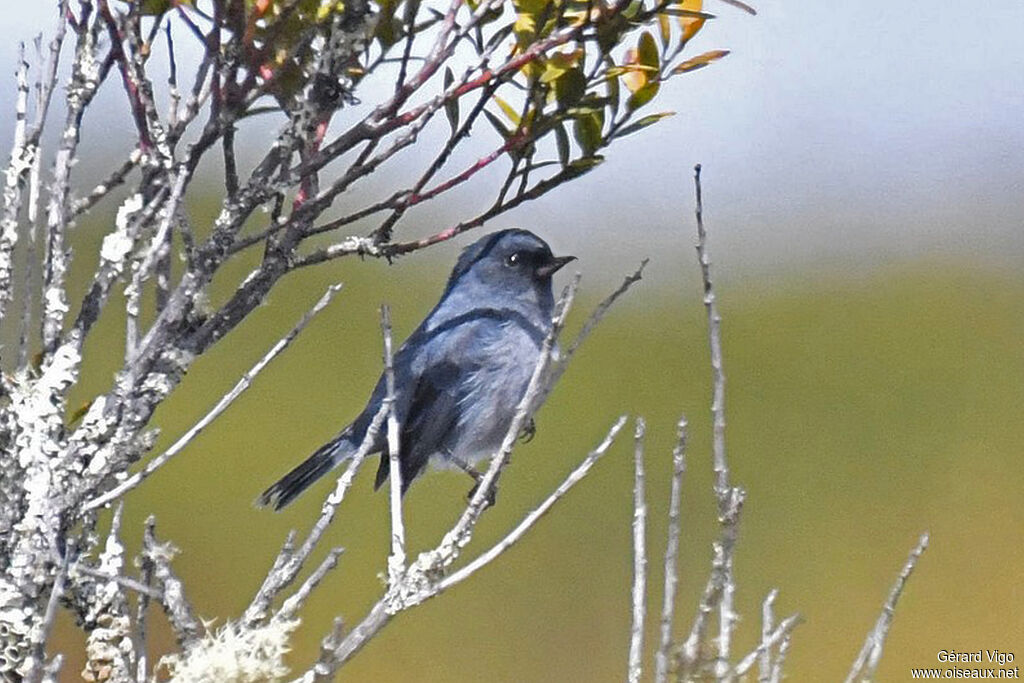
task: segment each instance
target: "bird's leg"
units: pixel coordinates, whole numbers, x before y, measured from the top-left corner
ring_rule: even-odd
[[[537,429],[534,418],[530,418],[520,432],[519,437],[524,443],[531,441],[535,436]]]
[[[480,486],[485,475],[463,460],[449,453],[449,458],[456,466],[467,474],[475,481],[475,486],[467,493],[467,500],[472,500]],[[497,487],[495,484],[491,489],[485,502],[485,509],[494,505],[496,501]]]

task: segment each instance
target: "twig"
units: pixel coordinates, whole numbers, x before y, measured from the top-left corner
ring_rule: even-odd
[[[926,532],[921,535],[917,544],[910,554],[890,592],[875,626],[869,634],[846,679],[846,683],[853,683],[857,681],[870,681],[873,677],[881,657],[884,642],[892,622],[896,605],[903,592],[907,581],[914,570],[918,561],[929,544],[929,534]]]
[[[550,392],[560,379],[568,367],[571,358],[597,325],[601,322],[613,304],[637,282],[642,279],[642,274],[649,260],[645,258],[641,262],[636,271],[626,277],[617,289],[611,293],[597,305],[567,349],[560,353],[558,360],[554,363],[548,380],[540,395],[539,402],[543,403]]]
[[[590,452],[581,464],[569,474],[558,488],[499,542],[460,569],[447,576],[425,586],[418,584],[422,591],[419,596],[420,602],[440,594],[449,588],[461,582],[494,560],[518,541],[560,499],[588,473],[596,461],[605,454],[626,422],[626,415],[616,421],[597,448]],[[388,600],[386,596],[377,602],[362,621],[343,639],[335,644],[331,653],[323,652],[319,660],[302,680],[329,681],[334,672],[368,642],[394,615],[388,611]],[[422,554],[409,570],[414,570],[421,566],[431,567],[436,549]],[[404,582],[420,579],[409,571]],[[329,637],[324,640],[325,646]]]
[[[757,647],[740,660],[732,674],[740,677],[746,674],[759,659],[763,658],[764,654],[781,641],[789,636],[793,629],[802,622],[802,618],[798,613],[785,619],[771,632],[764,636]]]
[[[373,447],[387,414],[387,405],[383,402],[367,430],[359,449],[352,456],[347,467],[338,478],[334,489],[327,497],[321,507],[321,512],[302,545],[297,551],[293,551],[291,542],[286,542],[259,590],[244,613],[243,622],[247,627],[251,627],[265,618],[270,604],[279,592],[293,581],[316,546],[333,519],[337,508],[341,503],[351,485],[360,466]],[[294,536],[290,535],[288,540],[293,542]]]
[[[646,576],[647,566],[645,541],[647,509],[645,495],[644,448],[645,421],[638,417],[636,421],[634,460],[634,495],[633,540],[634,578],[632,590],[632,621],[628,673],[627,680],[631,683],[639,683],[642,671],[643,636],[646,606]]]
[[[32,165],[32,159],[38,151],[29,145],[26,138],[28,97],[29,93],[28,64],[24,55],[25,47],[23,42],[19,47],[18,67],[16,72],[17,92],[15,110],[15,122],[14,139],[9,162],[6,169],[3,193],[3,213],[0,217],[0,320],[5,319],[7,303],[13,298],[14,250],[19,237],[18,232],[18,215],[22,207],[24,184]]]
[[[75,201],[72,208],[72,215],[76,218],[87,212],[105,197],[115,188],[123,184],[128,174],[138,166],[143,156],[141,151],[137,146],[129,155],[127,159],[104,180],[97,185],[85,196]]]
[[[593,466],[607,451],[611,446],[627,420],[627,416],[621,416],[611,427],[599,445],[593,450],[588,455],[544,501],[521,521],[518,525],[496,544],[467,564],[440,581],[437,588],[438,593],[464,580],[495,559],[518,541],[561,498],[587,475]]]
[[[170,568],[170,562],[176,552],[175,548],[168,543],[158,543],[155,536],[155,518],[151,515],[146,522],[143,540],[143,553],[152,564],[154,579],[162,588],[160,600],[179,645],[184,649],[194,642],[202,632],[202,627],[198,619],[194,616],[192,608],[185,596],[183,584]]]
[[[715,674],[720,678],[726,675],[731,645],[731,638],[736,619],[734,608],[733,550],[738,534],[739,515],[745,494],[742,488],[730,486],[725,444],[725,380],[721,336],[721,319],[712,282],[710,261],[707,246],[707,234],[703,220],[701,177],[701,165],[694,166],[694,178],[696,203],[695,210],[698,239],[696,248],[703,281],[704,303],[707,312],[709,342],[713,389],[711,410],[713,421],[713,468],[715,479],[714,488],[718,504],[718,514],[722,532],[716,558],[719,575],[716,599],[719,611],[718,658]]]
[[[773,606],[778,594],[778,589],[773,588],[764,599],[762,607],[762,643],[765,643],[769,638],[774,628],[774,619]],[[767,683],[770,679],[772,668],[771,647],[765,647],[762,652],[759,661],[759,672],[758,679],[759,683]]]
[[[405,533],[402,512],[402,497],[403,487],[400,457],[400,430],[395,402],[395,379],[392,349],[392,329],[390,311],[388,305],[382,305],[380,310],[383,341],[383,349],[387,394],[384,402],[388,407],[387,434],[387,443],[389,466],[389,480],[391,531],[391,551],[388,561],[388,581],[389,589],[397,589],[405,571],[406,558],[405,547]]]
[[[314,317],[328,305],[334,296],[341,288],[340,284],[332,285],[291,331],[277,342],[252,368],[243,375],[232,389],[220,399],[210,411],[171,446],[159,456],[150,461],[145,468],[109,491],[85,503],[82,509],[88,511],[101,507],[118,498],[128,491],[133,489],[183,449],[221,414],[248,388],[259,373],[298,336]]]
[[[791,633],[787,633],[780,642],[777,654],[771,672],[770,683],[781,683],[783,666],[791,643]]]
[[[162,594],[146,584],[125,576],[111,576],[107,573],[93,568],[85,564],[78,563],[72,567],[72,572],[103,579],[107,581],[112,581],[143,596],[158,600],[162,600]]]
[[[322,581],[330,571],[336,567],[339,558],[344,551],[342,547],[331,548],[328,554],[318,567],[314,570],[298,590],[283,603],[281,607],[274,615],[274,620],[285,621],[294,618],[312,592]]]
[[[151,596],[145,593],[140,593],[137,598],[135,620],[135,649],[137,654],[136,671],[136,683],[147,683],[149,670],[148,649],[147,615]],[[151,559],[144,553],[140,553],[136,559],[136,564],[140,571],[141,584],[147,588],[151,588],[154,578],[154,565]],[[157,595],[155,599],[160,600],[163,596]]]
[[[188,176],[184,168],[180,168],[177,174],[169,197],[163,209],[163,216],[152,240],[141,261],[137,263],[129,286],[125,289],[126,305],[126,323],[125,364],[129,364],[136,351],[138,340],[138,318],[140,311],[140,302],[144,283],[156,269],[157,265],[167,258],[170,245],[169,237],[185,187]]]
[[[655,683],[666,683],[669,669],[669,651],[672,641],[672,627],[674,619],[675,597],[677,582],[677,560],[681,527],[681,516],[680,512],[682,483],[686,468],[687,422],[685,416],[680,418],[677,427],[677,440],[673,453],[673,469],[668,520],[668,539],[666,545],[664,564],[664,584],[659,646],[655,658]]]
[[[596,327],[603,319],[613,304],[635,284],[642,279],[643,272],[649,262],[649,258],[644,258],[637,269],[623,280],[619,287],[598,304],[573,341],[565,352],[560,364],[564,366]]]
[[[59,601],[63,596],[67,582],[70,557],[75,553],[74,545],[71,541],[64,550],[64,554],[52,587],[40,627],[31,633],[31,657],[26,667],[25,681],[31,682],[37,679],[41,680],[45,675],[46,647],[56,616]],[[100,574],[103,579],[110,579],[106,574]]]
[[[726,425],[725,414],[725,376],[723,368],[721,336],[721,317],[717,307],[717,301],[712,284],[711,267],[707,246],[707,234],[703,220],[701,177],[701,164],[694,166],[694,178],[696,198],[695,212],[698,238],[696,248],[703,281],[704,303],[707,312],[713,386],[711,411],[713,420],[713,464],[715,479],[715,492],[718,497],[720,517],[724,517],[728,507],[729,473],[726,457],[724,434]]]

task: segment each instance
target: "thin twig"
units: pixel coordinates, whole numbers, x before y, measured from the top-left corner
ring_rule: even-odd
[[[333,520],[336,511],[351,486],[359,467],[374,446],[387,415],[387,405],[383,403],[368,428],[358,449],[352,456],[344,472],[338,477],[335,487],[322,504],[320,515],[298,550],[293,551],[290,543],[286,543],[256,595],[244,613],[243,622],[246,626],[251,627],[266,618],[268,608],[276,595],[293,581]]]
[[[666,683],[670,664],[669,653],[672,641],[672,629],[674,618],[675,596],[678,577],[677,561],[681,528],[681,495],[683,478],[686,468],[687,421],[684,415],[679,421],[677,427],[677,440],[673,452],[673,470],[668,519],[668,534],[664,563],[664,583],[659,645],[655,658],[655,683]]]
[[[791,633],[787,633],[783,638],[779,645],[778,651],[774,661],[770,679],[770,683],[781,683],[782,679],[782,672],[786,657],[788,653],[791,642]]]
[[[545,401],[548,395],[567,369],[570,361],[575,353],[595,328],[603,319],[613,304],[637,282],[642,279],[642,274],[649,260],[645,258],[641,262],[636,271],[626,277],[617,289],[612,292],[597,305],[567,349],[560,353],[557,362],[553,364],[550,377],[539,398],[539,402]]]
[[[295,593],[286,600],[275,614],[273,619],[286,621],[294,618],[312,592],[322,581],[331,570],[335,568],[339,558],[344,551],[340,546],[332,549],[321,563],[310,575]]]
[[[626,423],[627,417],[622,415],[611,427],[599,445],[593,450],[586,457],[540,505],[531,512],[511,531],[492,547],[456,571],[442,579],[437,586],[438,593],[464,580],[495,559],[522,538],[529,529],[561,498],[587,475],[595,463],[604,455],[614,442],[618,434]]]
[[[704,225],[701,180],[701,164],[694,166],[694,178],[696,198],[695,212],[698,240],[696,247],[703,281],[703,300],[707,312],[713,386],[711,411],[713,420],[713,464],[715,479],[715,491],[719,501],[719,517],[725,517],[730,485],[725,446],[725,376],[723,368],[721,336],[721,319],[712,282],[710,260],[707,247],[707,233]]]
[[[138,340],[138,320],[144,283],[153,273],[159,263],[167,258],[170,245],[169,237],[185,187],[188,176],[184,168],[180,168],[177,174],[169,197],[163,209],[163,216],[149,247],[143,256],[141,262],[137,263],[129,286],[125,289],[126,310],[125,364],[129,364],[136,351]]]
[[[277,342],[253,367],[242,376],[233,388],[218,401],[211,410],[168,449],[148,463],[145,468],[109,491],[85,503],[82,509],[87,511],[101,507],[118,498],[138,485],[183,449],[233,403],[250,386],[257,375],[298,336],[314,317],[328,305],[334,296],[341,288],[340,284],[332,285],[291,331]]]
[[[105,572],[93,568],[85,564],[80,563],[73,566],[72,570],[73,572],[103,579],[106,581],[112,581],[143,596],[158,600],[162,600],[162,595],[160,591],[154,589],[150,586],[129,577],[117,575],[112,576]]]
[[[756,648],[741,659],[731,674],[730,679],[734,676],[742,677],[752,668],[755,662],[762,658],[765,652],[770,652],[770,649],[790,635],[793,629],[802,622],[802,618],[798,613],[784,619],[774,630],[764,636]]]
[[[143,552],[153,567],[154,581],[162,587],[160,600],[169,623],[179,644],[184,650],[199,637],[203,630],[201,623],[195,616],[192,608],[185,595],[183,583],[170,568],[170,562],[177,550],[170,544],[157,542],[155,534],[155,517],[151,515],[146,521],[143,539]]]
[[[917,544],[910,554],[890,592],[875,626],[869,634],[846,679],[846,683],[853,683],[857,681],[869,681],[873,678],[882,654],[883,646],[894,616],[894,610],[907,582],[921,556],[929,544],[929,534],[926,532],[921,535]]]
[[[720,549],[716,554],[719,578],[715,597],[719,611],[718,657],[715,675],[721,678],[726,675],[730,653],[732,632],[737,618],[734,609],[735,584],[733,574],[733,551],[738,534],[739,515],[745,494],[742,488],[731,486],[725,446],[725,386],[721,334],[721,319],[712,282],[710,261],[707,245],[707,233],[704,225],[701,180],[701,164],[694,166],[695,212],[698,239],[696,247],[703,283],[703,299],[708,319],[708,331],[713,388],[711,409],[713,421],[713,468],[715,479],[714,488],[718,504],[718,516],[722,529]]]
[[[634,579],[632,589],[632,620],[627,681],[631,683],[639,683],[642,671],[643,638],[646,607],[646,579],[647,565],[645,540],[647,509],[645,493],[644,448],[645,423],[642,417],[636,419],[634,461],[634,496],[633,539]]]
[[[762,607],[762,643],[767,642],[773,632],[774,626],[774,616],[773,607],[778,595],[778,588],[773,588],[764,599]],[[759,672],[758,679],[759,683],[766,683],[770,680],[772,668],[771,647],[765,647],[762,652],[759,661]]]
[[[70,558],[75,552],[73,542],[69,542],[57,571],[40,627],[31,634],[31,654],[24,680],[30,682],[40,680],[45,676],[46,646],[55,620],[60,599],[63,597],[67,581]],[[109,579],[108,575],[100,573],[101,578]]]
[[[383,351],[387,392],[385,402],[388,407],[387,434],[387,442],[389,466],[389,481],[391,532],[391,551],[388,561],[388,584],[390,589],[396,589],[404,574],[406,561],[405,544],[405,533],[402,512],[402,495],[403,487],[400,457],[400,430],[395,401],[395,376],[393,364],[391,315],[388,305],[382,305],[380,310],[383,341],[384,346]]]

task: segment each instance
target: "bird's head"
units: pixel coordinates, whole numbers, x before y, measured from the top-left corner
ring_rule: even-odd
[[[509,229],[488,235],[475,242],[463,251],[449,279],[445,295],[451,294],[453,290],[465,288],[474,291],[476,296],[485,296],[490,293],[504,297],[510,297],[519,302],[534,301],[543,308],[550,308],[552,300],[551,278],[554,273],[575,258],[574,256],[554,256],[548,244],[530,231],[519,229]]]

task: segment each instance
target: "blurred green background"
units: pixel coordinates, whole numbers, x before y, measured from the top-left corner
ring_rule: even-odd
[[[724,322],[729,456],[734,479],[749,491],[737,554],[738,651],[753,647],[759,630],[760,601],[773,586],[781,589],[777,612],[804,614],[788,660],[791,680],[836,680],[844,676],[917,535],[928,529],[933,539],[899,606],[878,680],[907,680],[909,667],[934,665],[938,649],[1022,651],[1024,595],[1020,585],[1024,515],[1020,409],[1024,395],[1024,276],[983,263],[937,257],[879,267],[859,278],[812,274],[728,279],[719,291]],[[175,564],[200,615],[219,624],[240,614],[290,528],[307,529],[331,483],[324,481],[280,515],[252,507],[261,490],[330,436],[360,409],[381,367],[377,305],[390,302],[398,335],[404,338],[434,302],[458,249],[448,245],[393,265],[349,260],[288,278],[250,319],[194,366],[181,388],[156,414],[164,448],[206,411],[333,281],[346,283],[338,298],[223,417],[125,502],[125,540],[136,549],[145,515],[156,513],[159,535],[183,549]],[[398,618],[343,671],[348,680],[499,681],[612,681],[624,677],[630,614],[632,446],[627,437],[515,548],[466,583]],[[659,610],[673,426],[682,412],[692,423],[684,497],[678,616],[688,626],[708,572],[711,542],[716,535],[710,477],[709,372],[704,316],[688,218],[655,254],[649,276],[634,288],[590,339],[538,418],[538,437],[518,447],[502,484],[498,506],[486,514],[466,558],[488,547],[552,489],[600,438],[618,414],[642,415],[648,420],[650,612]],[[353,625],[379,595],[388,542],[387,495],[372,492],[372,466],[364,468],[323,544],[346,547],[339,566],[314,596],[290,661],[298,668],[309,664],[336,614]],[[417,482],[406,499],[412,550],[430,547],[457,516],[469,485],[461,473],[435,472]],[[73,401],[85,400],[108,382],[118,362],[122,324],[114,312],[86,350],[91,362]],[[599,268],[581,261],[585,278],[570,330],[634,263]],[[72,656],[64,680],[75,680],[79,648],[64,640]],[[576,235],[556,232],[557,252],[570,252]],[[168,645],[166,628],[156,628],[162,648]],[[648,644],[655,638],[654,619],[649,619]]]

